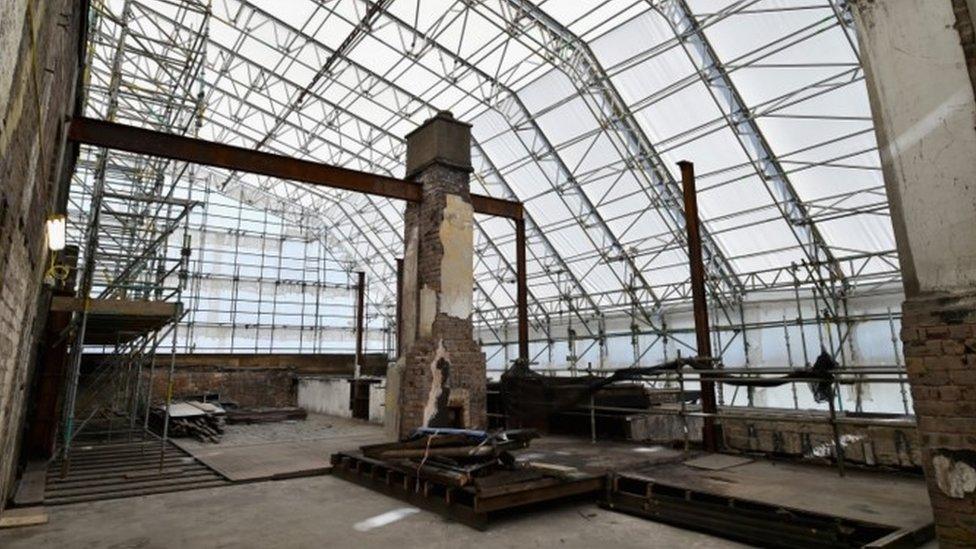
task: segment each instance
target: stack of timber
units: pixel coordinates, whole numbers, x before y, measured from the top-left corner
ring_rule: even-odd
[[[207,442],[218,443],[225,430],[226,412],[222,407],[211,403],[194,401],[176,402],[169,405],[169,424],[168,435],[175,437],[181,437],[194,438],[201,442]],[[161,424],[166,416],[166,405],[154,408],[155,423]]]

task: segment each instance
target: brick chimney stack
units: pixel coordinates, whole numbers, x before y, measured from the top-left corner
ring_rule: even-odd
[[[401,301],[402,317],[400,332],[402,354],[388,372],[386,411],[386,424],[389,435],[403,438],[418,426],[486,429],[486,361],[478,343],[472,338],[473,256],[473,209],[470,201],[469,180],[471,171],[470,125],[456,120],[450,112],[440,112],[407,136],[407,178],[423,184],[422,202],[408,204],[405,211],[403,277]]]

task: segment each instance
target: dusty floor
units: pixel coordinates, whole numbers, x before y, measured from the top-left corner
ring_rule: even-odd
[[[220,444],[204,443],[188,438],[174,439],[174,443],[220,474],[232,481],[266,480],[283,476],[297,476],[320,473],[331,468],[330,456],[334,453],[368,444],[372,444],[386,441],[382,427],[365,421],[335,417],[318,414],[309,414],[307,420],[247,425],[228,425]]]
[[[248,446],[282,442],[342,439],[353,439],[366,436],[383,437],[383,426],[361,420],[337,417],[309,412],[306,420],[292,420],[280,422],[253,424],[228,424],[219,444],[205,443],[189,438],[174,439],[180,446],[189,451],[196,448],[207,449],[218,447],[233,447]]]
[[[500,519],[487,532],[480,532],[425,511],[417,511],[381,526],[389,512],[408,508],[403,503],[332,477],[320,477],[262,482],[219,488],[48,508],[50,522],[45,525],[0,531],[0,547],[6,549],[60,547],[85,548],[213,548],[220,547],[301,548],[430,547],[439,548],[476,547],[564,547],[568,548],[629,547],[681,547],[686,548],[743,547],[724,540],[604,510],[587,503],[568,503],[554,509]]]
[[[305,421],[229,426],[221,444],[200,443],[186,438],[174,442],[228,477],[259,481],[222,487],[89,503],[47,507],[49,524],[0,531],[0,548],[41,547],[263,547],[479,547],[734,547],[733,542],[605,510],[591,503],[579,502],[529,511],[494,520],[488,532],[480,532],[328,475],[282,480],[263,480],[291,471],[316,471],[327,464],[331,453],[383,440],[382,427],[355,420],[312,414]],[[763,501],[772,498],[776,504],[798,506],[813,504],[810,493],[823,486],[826,507],[868,520],[904,510],[904,500],[925,499],[922,480],[864,474],[855,471],[842,481],[830,469],[775,463],[752,463],[752,459],[727,469],[704,472],[682,464],[690,456],[664,447],[606,442],[597,445],[565,437],[546,437],[534,441],[530,447],[517,453],[520,460],[560,464],[599,474],[609,469],[672,479],[691,475],[690,482],[724,481],[719,487],[744,491]],[[854,505],[852,509],[837,505],[837,497]],[[759,467],[756,479],[748,474]],[[781,489],[796,484],[796,490]]]

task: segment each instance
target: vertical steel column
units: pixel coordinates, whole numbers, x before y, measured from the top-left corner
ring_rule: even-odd
[[[528,366],[529,358],[527,296],[526,237],[525,224],[524,218],[520,217],[515,220],[516,238],[516,262],[518,333],[518,342],[519,350],[518,357],[523,366]]]
[[[693,163],[686,161],[678,162],[681,172],[689,256],[697,348],[699,357],[705,358],[711,355],[711,348],[709,320],[705,289],[705,272],[700,235],[700,221],[698,216],[694,169]],[[704,373],[700,378],[702,412],[709,414],[704,418],[703,443],[705,450],[712,452],[717,451],[717,446],[714,415],[717,411],[715,395],[715,384]]]
[[[399,358],[402,353],[403,308],[402,304],[403,300],[403,279],[404,275],[403,270],[403,258],[397,258],[396,261],[396,347],[396,357]]]
[[[365,301],[365,271],[358,272],[357,295],[356,324],[356,339],[355,362],[355,369],[354,376],[358,379],[361,374],[361,368],[363,360],[364,317]]]

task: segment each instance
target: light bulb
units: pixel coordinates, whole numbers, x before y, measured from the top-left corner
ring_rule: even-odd
[[[49,249],[53,251],[59,251],[64,249],[66,242],[66,217],[63,215],[52,215],[47,220],[46,225],[48,244]]]

